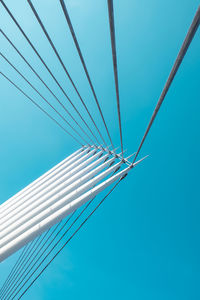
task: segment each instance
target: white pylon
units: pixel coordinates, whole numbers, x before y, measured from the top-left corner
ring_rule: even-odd
[[[85,146],[77,151],[40,177],[24,189],[8,200],[0,206],[0,261],[2,261],[39,235],[54,225],[102,191],[118,179],[128,173],[132,166],[126,166],[124,170],[117,172],[119,167],[126,164],[113,152],[107,152],[99,147],[98,148]],[[108,179],[105,178],[113,172],[117,173],[113,175]]]

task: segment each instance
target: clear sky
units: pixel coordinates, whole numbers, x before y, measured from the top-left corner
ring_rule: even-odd
[[[200,299],[200,244],[199,240],[200,214],[199,170],[200,162],[200,118],[200,29],[196,35],[184,60],[141,152],[141,156],[149,154],[149,158],[132,171],[81,231],[27,293],[24,299],[97,299],[126,299],[149,300]],[[114,0],[116,27],[116,36],[119,72],[119,78],[124,144],[128,155],[137,150],[138,145],[194,15],[199,4],[199,0],[170,0],[166,1],[154,0]],[[0,204],[77,149],[78,145],[7,82],[0,76]],[[115,145],[120,145],[115,95],[107,11],[107,0],[67,0],[66,3],[109,128]],[[54,0],[32,0],[47,28],[73,78],[102,130],[103,126],[98,113],[58,1]],[[25,0],[4,0],[48,64],[61,82],[80,110],[82,110],[79,101]],[[16,45],[30,61],[61,99],[65,100],[60,92],[8,15],[0,4],[0,25]],[[0,36],[1,51],[54,103],[52,98],[2,36]],[[39,102],[39,98],[1,58],[0,68]],[[0,283],[2,284],[18,256],[19,252],[0,264]]]

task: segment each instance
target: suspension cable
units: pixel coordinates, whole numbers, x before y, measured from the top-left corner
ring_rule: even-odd
[[[8,37],[2,29],[0,29],[0,31],[9,43],[15,50],[24,61],[29,67],[32,71],[38,78],[48,90],[57,101],[62,105],[64,104],[60,103],[61,102],[49,87],[40,76],[27,60],[22,54]],[[84,119],[84,118],[81,117],[81,119],[84,123],[88,129],[95,139],[97,143],[97,144],[101,144],[100,143],[95,135]]]
[[[84,120],[84,119],[77,109],[76,108],[74,104],[73,104],[71,100],[68,96],[65,91],[60,84],[47,65],[40,55],[38,51],[36,49],[33,44],[25,33],[22,28],[17,21],[11,12],[6,5],[3,0],[0,0],[0,1],[12,19],[16,25],[27,41],[33,50],[40,60],[47,70],[58,86],[61,90],[62,92],[73,107],[81,119]]]
[[[49,247],[53,242],[58,235],[63,229],[66,225],[68,223],[69,219],[68,219],[53,238],[45,249],[37,260],[31,268],[26,274],[23,278],[18,285],[15,290],[17,289],[30,272],[40,259],[44,254]],[[55,231],[60,224],[61,224],[62,220],[61,220],[56,227],[52,233],[47,240],[43,244],[35,255],[34,257],[24,271],[23,269],[23,274],[18,278],[16,283],[14,283],[14,285],[9,293],[10,293],[19,281],[24,273],[26,272],[29,267],[41,251],[42,249],[46,244],[49,239]],[[94,200],[96,198],[94,197],[93,199],[89,201],[85,207],[83,209],[72,223],[68,229],[67,228],[67,233],[71,228],[78,220],[84,212]],[[77,210],[75,210],[71,215],[70,219],[71,218]],[[115,173],[114,171],[113,175]],[[14,290],[13,293],[15,292]]]
[[[35,8],[30,0],[27,0],[28,3],[42,29],[52,48],[59,61],[71,83],[77,94],[82,103],[86,109],[87,112],[89,112],[88,108],[86,107],[85,103],[78,90],[67,69],[56,48],[47,31],[38,14]],[[104,144],[107,146],[105,141],[95,122],[93,122]],[[90,116],[91,116],[90,112],[89,115]],[[93,121],[93,118],[92,119]]]
[[[85,108],[90,117],[98,132],[102,140],[106,146],[107,146],[105,141],[101,133],[96,125],[90,113],[89,112],[88,108],[85,104],[85,103],[78,90],[67,69],[56,48],[47,31],[36,10],[31,1],[29,0],[27,0],[28,3],[36,18],[43,31],[51,46],[61,65],[70,81],[78,96]]]
[[[122,155],[122,160],[123,158],[123,147],[122,134],[121,117],[120,106],[119,89],[118,78],[117,59],[116,49],[115,32],[114,13],[113,4],[113,0],[107,0],[109,17],[110,31],[111,42],[112,50],[113,65],[114,73],[115,84],[116,96],[117,103],[118,117],[120,134],[120,138]]]
[[[49,228],[48,230],[43,237],[41,236],[43,235],[41,235],[36,239],[31,241],[30,245],[33,245],[33,242],[35,247],[36,245],[36,247],[33,253],[29,252],[28,255],[26,255],[26,259],[27,260],[23,261],[23,265],[21,262],[21,265],[22,267],[18,269],[18,273],[17,271],[12,277],[12,281],[11,279],[8,285],[7,284],[6,290],[5,290],[3,295],[2,296],[2,300],[3,298],[3,297],[7,296],[7,294],[9,290],[13,283],[23,270],[23,268],[26,264],[29,259],[30,256],[31,258],[33,254],[34,254],[38,247],[44,239],[50,230]],[[28,248],[26,252],[25,250],[25,254],[27,254],[28,250]],[[43,238],[41,239],[40,239],[41,237]]]
[[[39,249],[39,251],[37,251],[37,253],[33,258],[27,267],[24,265],[23,267],[26,267],[25,271],[23,268],[22,268],[15,278],[14,278],[13,282],[10,283],[10,286],[7,287],[7,290],[4,296],[8,297],[8,296],[24,274],[34,260],[37,255],[41,250],[46,243],[47,243],[50,238],[54,233],[62,222],[64,220],[61,220],[55,227],[51,233],[43,244]],[[48,229],[42,239],[37,245],[36,249],[35,250],[28,258],[26,262],[26,264],[29,262],[33,255],[36,251],[42,242],[48,234],[52,228],[52,227]],[[68,222],[72,216],[69,217],[67,221]],[[21,272],[21,276],[19,278],[19,276]],[[32,243],[34,241],[33,239]]]
[[[26,244],[17,260],[7,277],[2,287],[1,286],[0,294],[0,298],[1,296],[4,292],[4,291],[7,287],[8,284],[13,276],[14,273],[23,259],[24,256],[28,247],[29,245],[30,247],[30,244]]]
[[[9,298],[8,297],[10,293],[11,293],[13,289],[24,274],[36,256],[36,254],[34,257],[27,267],[26,266],[26,265],[27,264],[38,249],[38,248],[42,242],[48,234],[52,228],[52,227],[48,229],[43,237],[40,241],[39,244],[37,240],[35,251],[30,254],[26,262],[26,264],[23,265],[23,267],[17,275],[10,284],[11,285],[7,287],[6,293],[4,293],[3,297]],[[53,230],[49,236],[43,244],[44,245],[46,244],[49,239],[53,234],[62,222],[62,219],[56,226]],[[66,223],[71,219],[72,215],[69,215],[71,216],[67,219]],[[24,267],[25,267],[27,268],[24,271]],[[41,250],[41,246],[40,248],[39,252]],[[42,235],[41,233],[40,238]],[[32,244],[34,241],[33,239]],[[20,274],[21,272],[21,276]]]
[[[82,64],[87,78],[90,86],[96,103],[102,119],[107,133],[113,149],[114,149],[113,143],[107,126],[98,100],[92,82],[87,68],[81,51],[79,44],[70,19],[67,9],[63,0],[60,0],[60,3],[62,8],[67,22],[72,36],[77,50]],[[26,0],[29,1],[31,0]]]
[[[12,281],[7,288],[6,291],[2,297],[8,297],[11,292],[16,285],[27,270],[37,256],[41,251],[43,247],[44,247],[51,237],[62,223],[63,221],[62,219],[55,227],[51,233],[43,244],[40,248],[39,247],[40,245],[45,238],[53,227],[49,228],[46,232],[42,239],[41,239],[38,244],[38,240],[36,244],[37,246],[34,251],[28,258],[26,262],[26,265],[30,260],[32,258],[31,262],[29,263],[27,267],[26,266],[24,263],[23,268],[21,268],[20,272],[18,272],[17,276],[14,277]],[[59,234],[61,230],[65,227],[70,220],[72,218],[76,211],[74,211],[65,222],[63,226],[61,228],[58,233]],[[26,276],[29,272],[30,272],[32,268],[27,272]],[[38,250],[36,254],[35,255],[36,250]],[[32,259],[33,254],[35,254],[33,258]],[[22,273],[20,277],[19,278],[20,273]],[[26,267],[25,271],[24,268],[24,267]],[[34,241],[33,239],[32,244]],[[50,246],[49,244],[48,248]],[[42,236],[41,234],[40,237]],[[46,251],[47,247],[45,250]],[[43,254],[40,256],[41,257]],[[25,276],[23,279],[24,280]],[[39,250],[37,249],[39,248]]]
[[[30,82],[8,59],[0,52],[0,55],[13,69],[27,82],[29,86],[31,86],[34,91],[47,103],[66,124],[82,139],[85,143],[90,145],[79,133],[63,116],[47,99],[33,86]],[[66,108],[66,112],[71,116],[71,115]],[[90,139],[88,135],[86,132],[87,137]],[[82,129],[81,126],[80,128]],[[83,131],[84,133],[84,130]]]
[[[50,264],[57,256],[69,242],[77,233],[87,221],[99,207],[111,193],[116,187],[123,178],[123,177],[118,180],[118,181],[111,189],[106,195],[98,204],[93,210],[85,219],[73,233],[67,240],[64,244],[56,253],[46,265],[40,272],[36,277],[25,290],[19,297],[19,299],[20,299],[39,277]],[[17,296],[18,295],[20,291],[31,278],[41,265],[51,253],[55,248],[61,241],[65,236],[69,229],[67,229],[63,234],[60,239],[56,242],[52,249],[50,250],[37,267],[31,274],[28,278],[20,288],[17,293],[13,296],[13,298]]]
[[[5,289],[4,290],[2,296],[1,294],[1,299],[2,299],[6,296],[7,292],[8,289],[9,291],[10,286],[15,279],[21,271],[26,263],[26,261],[28,257],[31,253],[38,242],[40,240],[41,236],[40,236],[33,240],[28,245],[27,243],[28,247],[25,250],[23,257],[23,260],[21,260],[12,276],[11,277]]]
[[[34,256],[30,262],[29,261],[31,257],[30,257],[28,261],[29,263],[25,270],[21,270],[23,271],[21,275],[13,285],[10,290],[7,296],[11,297],[15,292],[18,288],[23,282],[34,267],[54,241],[56,238],[74,215],[76,213],[76,209],[64,223],[57,233],[53,237],[45,248],[35,262],[34,261],[35,259],[44,247],[51,237],[55,232],[63,220],[60,221],[54,229],[51,234],[45,242],[39,249]],[[73,222],[69,227],[67,230],[68,232],[71,227],[72,227],[75,222],[76,221],[73,221]],[[79,216],[83,213],[86,208],[86,207],[85,207],[81,214],[74,220],[76,220],[78,220]],[[34,263],[32,266],[31,265],[32,263],[33,261]],[[31,266],[32,267],[28,270],[28,268]],[[27,272],[26,272],[27,270],[29,271]],[[88,207],[89,205],[86,206]],[[23,279],[22,277],[23,275]],[[21,282],[20,280],[21,278]]]
[[[190,45],[199,26],[200,22],[200,6],[199,6],[196,13],[188,32],[179,52],[171,71],[166,83],[161,94],[154,111],[147,128],[141,142],[134,158],[133,163],[134,163],[138,155],[147,136],[149,131],[162,104],[168,91],[175,76],[178,70],[187,51]]]
[[[0,70],[0,74],[6,79],[17,89],[27,98],[36,106],[44,113],[53,121],[63,130],[69,135],[78,143],[82,146],[83,146],[82,142],[81,142],[69,132],[57,121],[45,110],[30,97],[18,86],[10,79],[3,73]]]

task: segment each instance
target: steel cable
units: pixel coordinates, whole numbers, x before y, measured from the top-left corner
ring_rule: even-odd
[[[140,151],[145,140],[152,125],[161,106],[169,89],[176,74],[188,49],[200,24],[200,6],[199,6],[196,13],[191,25],[186,36],[181,48],[176,59],[169,76],[165,85],[158,101],[155,109],[148,125],[144,135],[138,149],[134,158],[133,163],[134,163]]]
[[[120,138],[122,155],[122,160],[123,158],[123,144],[122,135],[121,116],[120,106],[119,89],[118,78],[117,59],[116,49],[115,32],[114,14],[113,5],[113,0],[109,0],[107,1],[108,7],[109,20],[110,28],[110,35],[111,39],[112,55],[113,61],[114,77],[115,81],[116,97],[117,102],[118,118],[120,134]]]
[[[85,61],[82,54],[79,44],[77,39],[68,13],[64,1],[60,0],[60,3],[62,8],[67,22],[72,36],[77,50],[82,64],[87,78],[90,86],[96,103],[102,119],[107,133],[113,149],[114,149],[114,147],[110,134],[103,115],[102,110],[101,108],[94,89],[88,70],[86,66]],[[29,2],[30,2],[30,0],[26,0]]]
[[[79,136],[85,143],[90,145],[79,133],[66,119],[56,108],[42,95],[30,82],[13,64],[0,52],[0,55],[17,73],[29,84],[27,85],[31,86],[34,91],[50,106],[63,121]],[[65,111],[73,118],[70,113],[66,108]],[[88,135],[83,131],[89,139],[90,139]],[[80,129],[82,129],[81,127],[80,125]],[[79,125],[76,121],[75,122]]]
[[[39,277],[50,264],[57,256],[62,250],[77,233],[98,208],[105,200],[111,193],[116,187],[119,183],[124,177],[118,180],[118,181],[111,189],[106,195],[93,210],[85,219],[73,233],[67,240],[64,244],[56,253],[46,265],[35,278],[25,290],[19,297],[18,299],[22,299],[21,298],[33,284]],[[20,288],[17,293],[13,296],[13,299],[18,295],[21,290],[42,264],[55,248],[61,241],[69,230],[69,227],[63,234],[53,247],[47,254],[40,263],[37,267],[31,274],[28,278]],[[88,205],[90,204],[92,200],[88,203]]]
[[[10,297],[14,294],[17,289],[23,282],[27,276],[35,266],[37,263],[41,258],[54,241],[56,238],[76,212],[76,209],[65,222],[59,230],[54,236],[42,252],[35,262],[34,261],[35,259],[44,247],[53,234],[59,226],[63,220],[60,221],[55,228],[52,233],[39,249],[28,265],[19,278],[18,277],[16,282],[15,282],[7,295],[8,298],[8,296]],[[75,222],[73,220],[73,222],[67,230],[68,231],[73,226]],[[31,265],[32,263],[33,261],[34,263],[32,266]],[[28,268],[31,266],[32,267],[28,270]],[[78,218],[79,217],[75,218],[78,219]],[[29,271],[27,272],[26,272],[27,270]],[[22,277],[23,275],[23,279]],[[21,278],[21,282],[20,280]]]
[[[5,33],[1,28],[0,31],[2,34],[19,55],[29,67],[32,71],[43,84],[48,90],[57,101],[62,105],[64,104],[60,103],[61,102],[49,87],[40,76],[27,60],[17,48]],[[92,135],[95,139],[97,143],[97,144],[101,144],[100,143],[95,135],[84,119],[85,118],[81,118],[84,123]]]
[[[51,46],[61,65],[70,81],[76,92],[78,96],[86,110],[90,117],[90,118],[95,126],[104,144],[107,146],[105,141],[93,118],[90,113],[87,106],[86,105],[77,88],[68,71],[56,48],[47,31],[36,10],[31,1],[29,0],[27,0],[28,3],[36,18],[43,31]]]
[[[40,236],[33,240],[28,244],[24,247],[24,251],[25,249],[23,256],[23,261],[21,258],[20,262],[17,261],[16,264],[18,262],[18,266],[8,282],[1,296],[0,297],[2,299],[6,296],[7,292],[12,284],[13,284],[13,282],[23,269],[23,268],[26,263],[26,261],[29,255],[31,255],[31,251],[33,253],[32,251],[40,239],[42,237]],[[27,246],[29,247],[26,247]]]
[[[39,248],[39,251],[38,248],[42,242],[48,234],[52,228],[52,227],[48,229],[42,239],[37,245],[36,249],[35,250],[28,258],[26,262],[26,265],[29,262],[33,255],[36,251],[37,250],[38,250],[37,253],[33,258],[27,267],[25,265],[22,267],[26,267],[25,271],[23,268],[20,270],[22,271],[17,274],[17,278],[16,276],[13,281],[7,289],[6,293],[4,295],[5,299],[7,298],[12,291],[13,289],[19,281],[26,271],[31,264],[34,260],[37,255],[41,250],[44,245],[47,243],[50,238],[54,233],[60,225],[61,224],[63,220],[61,220],[55,227],[51,233],[42,246],[42,247]],[[67,218],[66,225],[69,221],[73,215],[72,213],[68,219]],[[20,277],[19,278],[20,273],[22,273]],[[34,242],[34,241],[35,240],[31,241]],[[40,236],[42,236],[41,234]]]
[[[15,280],[16,276],[18,276],[18,275],[21,271],[21,270],[25,264],[26,262],[27,257],[31,254],[31,252],[34,248],[38,241],[41,237],[40,235],[39,237],[38,237],[30,243],[28,244],[28,248],[27,246],[25,253],[24,251],[23,259],[18,266],[13,274],[13,275],[8,284],[6,288],[1,296],[1,299],[3,299],[7,293],[8,287],[9,289],[10,284],[12,284],[12,281]]]
[[[69,135],[78,143],[82,146],[83,146],[82,142],[81,142],[69,132],[61,125],[60,125],[58,121],[57,121],[45,110],[30,97],[19,87],[10,79],[3,73],[0,70],[0,74],[7,80],[17,89],[27,98],[36,106],[44,113],[53,121],[63,130]]]
[[[7,287],[10,281],[13,276],[14,273],[18,267],[26,253],[27,249],[30,245],[31,244],[27,244],[23,249],[23,250],[13,267],[7,277],[2,287],[1,286],[0,294],[0,298],[1,296],[4,292],[4,291]]]
[[[26,274],[20,282],[16,288],[13,292],[12,295],[15,291],[20,285],[33,268],[37,263],[49,247],[53,242],[58,235],[66,225],[68,223],[69,219],[67,219],[67,220],[64,224],[60,229],[59,231],[53,238],[37,260],[31,268]],[[34,260],[45,245],[49,239],[55,231],[59,225],[62,221],[62,219],[58,224],[55,229],[49,237],[45,242],[40,248],[37,253],[36,253],[34,257],[26,268],[27,269],[23,270],[22,269],[23,273],[22,275],[25,273]],[[81,216],[83,213],[93,201],[95,197],[85,206],[85,207],[79,214],[77,217],[70,226],[67,230],[68,232],[71,228],[77,221]],[[14,285],[9,293],[10,295],[10,293],[19,281],[20,280],[22,276],[20,276],[21,277],[16,280],[18,281],[14,283]],[[76,209],[70,217],[71,218],[76,211]],[[114,171],[113,175],[115,173]],[[113,165],[113,162],[112,163]]]
[[[6,5],[3,0],[0,0],[0,1],[12,19],[16,25],[27,41],[35,53],[38,57],[49,73],[63,93],[73,107],[79,116],[82,120],[83,122],[84,120],[84,119],[75,106],[72,102],[70,98],[68,96],[65,91],[60,84],[47,65],[33,44],[25,33],[22,28],[17,21],[11,12]]]

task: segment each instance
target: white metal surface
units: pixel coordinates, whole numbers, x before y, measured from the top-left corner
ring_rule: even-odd
[[[0,261],[2,261],[12,254],[18,250],[37,236],[61,220],[75,210],[94,197],[99,193],[118,179],[130,171],[130,166],[124,170],[118,173],[105,181],[101,183],[97,186],[91,189],[82,195],[71,202],[63,206],[48,217],[43,220],[10,242],[4,246],[0,250]],[[62,200],[66,200],[65,198]]]
[[[8,200],[8,204],[4,203],[3,208],[0,205],[0,262],[23,246],[58,222],[73,211],[95,196],[119,178],[128,172],[131,168],[130,166],[123,171],[119,172],[107,179],[105,178],[113,172],[118,171],[119,166],[124,163],[120,160],[116,165],[110,166],[116,160],[115,156],[111,156],[106,151],[89,148],[82,150],[80,149],[71,156],[60,163],[31,184],[26,188]],[[141,161],[140,159],[135,165]]]
[[[63,171],[59,174],[63,173],[64,175],[57,179],[52,178],[50,184],[46,186],[44,183],[43,189],[39,192],[33,196],[26,199],[25,198],[20,201],[19,202],[15,209],[11,210],[8,214],[1,219],[0,224],[0,238],[1,236],[1,232],[16,220],[20,218],[30,210],[31,210],[31,203],[37,204],[39,199],[40,202],[44,201],[49,198],[49,195],[53,196],[56,193],[63,188],[63,184],[66,186],[70,184],[81,177],[101,163],[107,158],[108,158],[108,154],[105,155],[98,159],[97,158],[103,153],[100,151],[69,172]]]
[[[25,192],[30,188],[32,187],[42,179],[54,171],[59,167],[80,153],[80,152],[87,151],[88,147],[83,147],[85,148],[81,148],[76,151],[55,166],[38,178],[23,189],[10,198],[2,204],[0,206],[0,214],[3,211],[4,207],[8,205],[12,200],[21,195]]]
[[[18,197],[13,200],[9,206],[7,206],[0,216],[1,220],[5,215],[7,218],[7,213],[12,211],[18,206],[20,201],[26,201],[27,199],[28,198],[33,196],[37,193],[43,189],[45,183],[47,185],[49,184],[49,180],[53,178],[57,175],[59,176],[61,170],[65,169],[66,173],[70,171],[81,163],[86,159],[95,153],[96,150],[91,150],[91,151],[78,159],[74,158],[63,165],[54,172],[50,174],[39,182],[33,187],[28,190],[25,194]],[[79,157],[79,156],[80,155],[76,156]]]
[[[92,152],[90,152],[91,157],[89,158],[88,159],[88,155],[83,156],[86,157],[84,161],[81,163],[83,157],[78,161],[80,162],[77,166],[73,167],[75,165],[71,165],[54,176],[47,181],[37,189],[30,193],[28,195],[21,198],[9,209],[3,214],[2,214],[0,222],[0,231],[3,230],[2,226],[4,227],[6,221],[14,216],[24,208],[37,199],[53,189],[56,186],[67,180],[69,178],[80,171],[85,169],[85,167],[98,157],[98,156],[102,154],[102,151],[98,152],[99,153],[94,154],[93,150]]]
[[[66,205],[68,203],[72,201],[93,187],[111,173],[113,172],[120,166],[121,162],[120,162],[104,171],[97,176],[87,182],[82,184],[82,182],[85,182],[85,178],[89,178],[91,176],[87,175],[80,179],[68,187],[62,190],[49,200],[38,208],[32,211],[24,217],[18,222],[14,223],[13,228],[17,228],[3,238],[1,238],[0,243],[0,247],[2,247],[35,225],[40,222],[44,219],[48,217],[59,209]],[[95,169],[95,173],[93,170],[90,175],[94,174],[97,172]],[[103,165],[97,168],[97,169],[101,169]],[[20,226],[21,222],[23,224]]]
[[[15,215],[9,220],[9,224],[4,224],[5,226],[1,228],[0,238],[0,246],[2,246],[2,242],[5,236],[6,240],[11,232],[12,236],[17,228],[18,231],[21,225],[25,227],[27,226],[26,223],[34,217],[39,215],[39,213],[44,212],[47,208],[51,207],[51,210],[53,210],[53,205],[55,202],[58,206],[58,201],[63,197],[69,194],[76,189],[82,186],[83,188],[83,184],[87,182],[89,185],[89,180],[93,177],[111,164],[116,158],[111,158],[111,159],[102,164],[90,172],[86,171],[84,173],[82,176],[78,176],[79,178],[75,180],[72,179],[71,184],[67,181],[59,185],[54,189],[37,200],[30,203],[27,207],[22,209],[19,214]],[[116,169],[121,163],[120,161],[116,166]],[[76,191],[76,198],[77,196],[77,189]]]

